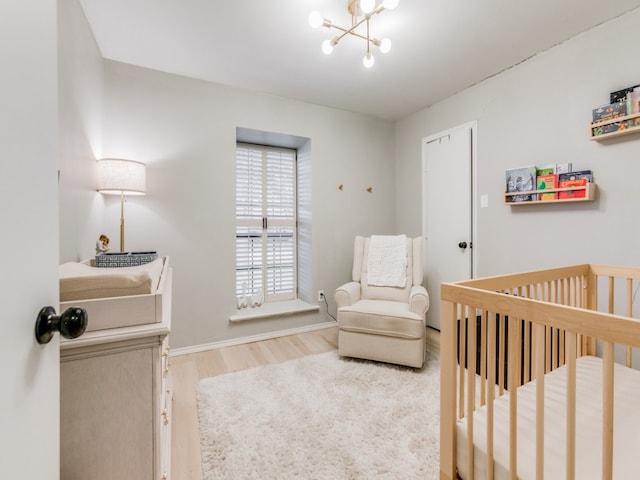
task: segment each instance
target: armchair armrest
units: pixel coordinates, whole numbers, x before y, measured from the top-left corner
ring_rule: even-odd
[[[416,285],[411,288],[409,300],[411,312],[416,313],[422,316],[425,316],[430,304],[428,292],[424,287],[420,285]]]
[[[360,283],[356,282],[349,282],[337,288],[334,295],[334,299],[336,303],[337,308],[351,305],[360,299],[361,290],[360,289]]]

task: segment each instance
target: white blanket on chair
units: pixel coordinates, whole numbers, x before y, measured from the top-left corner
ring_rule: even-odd
[[[367,266],[367,284],[377,286],[405,287],[407,279],[407,240],[406,235],[384,236],[380,236],[372,235],[370,239]]]

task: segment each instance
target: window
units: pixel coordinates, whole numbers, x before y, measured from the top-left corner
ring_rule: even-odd
[[[262,299],[266,302],[295,299],[297,295],[296,228],[296,186],[297,156],[295,150],[239,143],[236,149],[236,296],[240,298],[250,294],[254,302],[258,299]]]

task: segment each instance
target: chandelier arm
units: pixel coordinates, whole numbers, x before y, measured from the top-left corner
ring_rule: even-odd
[[[371,44],[370,35],[370,20],[369,22],[370,17],[368,15],[366,18],[366,24],[367,38],[366,36],[367,42],[367,55],[370,55],[370,42]]]
[[[367,16],[360,21],[354,25],[349,29],[344,28],[339,26],[332,23],[328,28],[335,28],[340,31],[345,32],[335,38],[335,44],[348,34],[352,35],[371,42],[371,39],[367,36],[361,35],[354,30],[366,21],[368,25],[368,20],[370,16]]]

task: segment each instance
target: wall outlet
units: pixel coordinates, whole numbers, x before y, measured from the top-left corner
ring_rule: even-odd
[[[317,301],[320,302],[324,302],[325,298],[325,294],[323,290],[318,290],[317,297]]]

